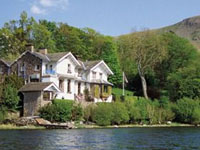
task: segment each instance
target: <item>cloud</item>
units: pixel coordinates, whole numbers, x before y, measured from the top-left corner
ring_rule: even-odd
[[[31,7],[31,12],[35,14],[44,14],[50,11],[55,10],[64,10],[67,8],[69,1],[70,0],[34,0],[34,2]]]
[[[33,5],[32,4],[31,11],[33,14],[39,14],[37,15],[41,14],[45,14],[45,10],[41,8],[37,7],[39,6]]]

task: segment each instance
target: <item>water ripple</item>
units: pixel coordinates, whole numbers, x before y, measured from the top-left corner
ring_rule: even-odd
[[[192,128],[180,127],[178,128],[134,128],[106,129],[89,129],[67,130],[6,130],[0,130],[0,150],[200,150],[200,128]]]

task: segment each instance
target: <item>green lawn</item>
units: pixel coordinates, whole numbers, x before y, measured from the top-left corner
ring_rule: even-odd
[[[112,93],[118,96],[121,96],[123,92],[123,90],[119,88],[113,88],[112,91]],[[125,96],[133,96],[134,94],[132,91],[126,90],[125,91]]]

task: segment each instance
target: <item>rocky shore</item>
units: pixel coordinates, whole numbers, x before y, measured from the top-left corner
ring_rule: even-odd
[[[191,127],[195,125],[189,124],[171,123],[172,122],[165,124],[160,124],[150,125],[142,124],[144,125],[136,124],[119,125],[105,126],[99,126],[93,123],[84,124],[83,122],[76,122],[76,123],[72,121],[73,122],[59,123],[52,123],[48,121],[38,117],[23,117],[18,119],[12,120],[5,120],[3,124],[1,126],[0,124],[0,129],[81,129],[86,128],[90,129],[95,128],[123,128],[142,127]]]

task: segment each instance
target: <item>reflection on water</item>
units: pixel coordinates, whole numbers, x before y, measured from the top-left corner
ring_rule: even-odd
[[[0,150],[80,150],[129,150],[181,150],[185,150],[200,149],[200,128],[132,128],[124,129],[126,128],[120,129],[90,129],[68,130],[4,130],[0,131]]]

